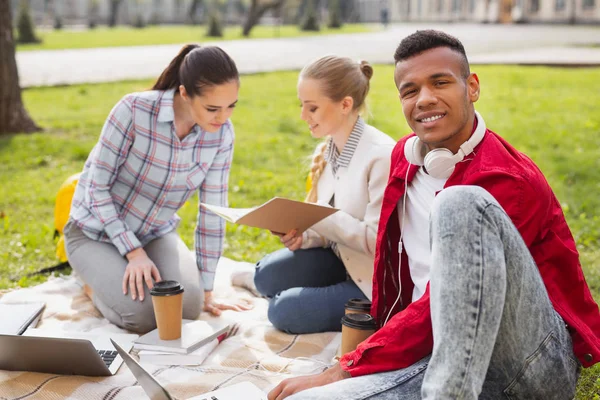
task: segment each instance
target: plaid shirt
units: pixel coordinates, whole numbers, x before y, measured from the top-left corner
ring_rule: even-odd
[[[141,92],[127,95],[114,107],[106,121],[97,144],[89,155],[74,195],[70,217],[89,238],[114,244],[120,253],[124,255],[175,229],[181,219],[175,214],[198,188],[200,202],[222,206],[227,206],[228,177],[233,153],[234,131],[230,120],[216,133],[206,132],[196,125],[188,136],[181,140],[175,135],[173,102],[174,90]],[[196,257],[205,290],[213,290],[215,269],[223,249],[225,222],[219,217],[199,206],[195,238]]]

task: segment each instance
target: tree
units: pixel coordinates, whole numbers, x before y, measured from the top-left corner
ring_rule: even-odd
[[[213,0],[208,11],[209,12],[208,21],[208,28],[206,36],[211,37],[223,37],[223,26],[220,14],[220,5],[218,0]]]
[[[88,28],[91,29],[95,29],[98,23],[99,5],[98,0],[89,0],[89,5],[88,24]]]
[[[33,121],[25,109],[22,100],[15,54],[15,50],[12,21],[12,15],[10,7],[11,0],[0,0],[0,113],[0,134],[11,133],[40,131],[40,129]]]
[[[243,28],[243,35],[247,37],[250,33],[253,27],[257,25],[262,17],[268,10],[278,8],[282,6],[285,0],[266,0],[261,2],[258,0],[251,0],[250,8],[245,22]]]
[[[303,19],[299,28],[303,31],[319,31],[320,29],[319,19],[318,18],[316,9],[318,5],[315,5],[315,0],[308,0],[306,10],[306,14]]]
[[[208,25],[209,25],[206,36],[211,37],[223,37],[223,29],[221,19],[219,15],[218,10],[214,9],[210,12]]]
[[[37,43],[41,41],[35,35],[33,22],[30,14],[29,3],[25,0],[21,0],[18,14],[17,23],[17,27],[19,35],[17,40],[21,43]]]
[[[328,27],[336,29],[342,27],[341,12],[340,4],[339,0],[329,0],[329,22]]]
[[[196,15],[198,11],[203,4],[203,0],[192,0],[191,3],[189,10],[189,15],[190,21],[193,25],[197,23],[196,19]]]
[[[110,8],[109,23],[109,27],[115,27],[117,22],[118,10],[122,0],[109,0],[110,2]]]

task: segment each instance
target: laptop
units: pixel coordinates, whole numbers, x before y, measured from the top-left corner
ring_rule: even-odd
[[[0,369],[14,371],[24,371],[66,375],[101,376],[110,376],[115,374],[123,362],[122,358],[114,348],[108,335],[112,337],[123,346],[129,349],[133,347],[133,341],[139,336],[132,334],[98,334],[36,329],[29,329],[22,335],[0,335]]]
[[[175,400],[161,384],[148,372],[131,356],[122,348],[118,344],[111,340],[114,346],[141,386],[151,400]],[[250,382],[246,381],[190,398],[189,400],[237,400],[241,399],[248,400],[267,400],[267,394]]]

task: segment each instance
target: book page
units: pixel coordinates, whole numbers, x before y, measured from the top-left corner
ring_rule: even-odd
[[[253,208],[230,208],[222,207],[201,203],[202,206],[230,222],[247,226],[264,229],[283,234],[290,232],[293,228],[300,234],[317,222],[338,211],[337,209],[327,206],[279,197],[275,197],[261,205]]]
[[[241,218],[256,208],[231,208],[223,207],[202,203],[201,204],[202,206],[216,214],[221,217],[230,222],[235,223]]]

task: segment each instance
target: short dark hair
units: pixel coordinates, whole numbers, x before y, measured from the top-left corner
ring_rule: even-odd
[[[465,77],[469,76],[470,72],[469,62],[464,48],[461,42],[455,37],[441,31],[433,30],[419,30],[414,33],[402,39],[396,50],[394,55],[395,63],[397,63],[418,55],[428,50],[441,47],[446,47],[460,54],[464,58],[463,73]]]

